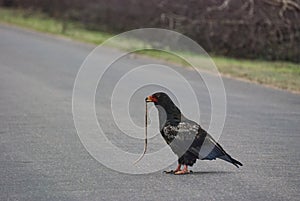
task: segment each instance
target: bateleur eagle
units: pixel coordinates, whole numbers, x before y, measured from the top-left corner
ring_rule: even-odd
[[[212,136],[207,133],[200,125],[195,122],[188,119],[181,113],[180,109],[176,106],[168,95],[162,92],[158,92],[146,98],[146,102],[153,102],[158,110],[159,118],[159,124],[160,132],[162,136],[166,142],[171,148],[174,153],[178,156],[178,167],[174,170],[166,172],[168,173],[181,174],[185,174],[189,173],[188,166],[193,166],[197,159],[204,160],[213,160],[219,158],[230,163],[231,163],[237,167],[242,166],[242,163],[233,158],[222,148],[220,144],[215,141]],[[182,170],[181,168],[183,164],[184,168]]]

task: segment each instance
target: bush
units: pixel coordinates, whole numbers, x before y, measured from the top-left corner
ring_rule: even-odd
[[[0,0],[0,5],[41,11],[52,17],[57,18],[81,22],[84,27],[88,29],[98,30],[116,33],[136,28],[151,27],[157,27],[170,29],[178,31],[189,36],[195,40],[209,52],[220,55],[242,58],[254,58],[272,60],[286,60],[296,62],[300,62],[300,25],[297,21],[300,16],[300,4],[295,0],[284,1],[280,0],[214,0],[210,1],[202,0],[150,0],[146,1],[132,0],[85,0],[87,1],[76,0]]]

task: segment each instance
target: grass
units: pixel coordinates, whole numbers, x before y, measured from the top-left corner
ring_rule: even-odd
[[[270,86],[295,92],[300,92],[300,64],[290,63],[292,62],[251,60],[227,58],[228,57],[212,56],[212,58],[221,74],[236,78],[240,78],[261,84]],[[94,44],[99,44],[103,42],[114,35],[97,31],[93,31],[84,29],[81,24],[68,21],[66,22],[51,18],[41,13],[14,9],[15,10],[0,8],[0,22],[16,25],[47,33],[65,36],[77,40]],[[170,54],[161,51],[151,50],[144,51],[139,51],[138,53],[185,66],[189,66],[186,62],[180,58]],[[189,53],[180,53],[186,58],[193,61],[194,64],[198,67],[203,66],[203,57]],[[119,41],[118,44],[109,44],[122,49],[126,49],[133,44],[143,47],[146,45],[135,41],[127,41]]]
[[[256,83],[268,85],[295,92],[300,92],[300,65],[295,63],[278,61],[274,62],[265,61],[249,60],[241,60],[219,57],[214,58],[215,62],[219,69],[221,73],[231,76],[245,79],[256,82]]]
[[[42,13],[38,12],[33,12],[29,10],[8,9],[0,7],[0,22],[16,25],[27,28],[33,29],[37,31],[59,35],[65,36],[77,40],[90,43],[97,44],[104,42],[107,39],[113,36],[111,34],[94,31],[87,30],[82,27],[79,23],[70,22],[70,21],[65,22],[55,19],[49,17]],[[64,30],[64,26],[68,27]]]
[[[290,63],[292,62],[274,61],[248,60],[244,59],[236,59],[225,57],[216,56],[212,56],[212,58],[217,67],[219,72],[224,76],[242,79],[257,83],[298,93],[300,92],[300,64]],[[159,51],[144,51],[143,54],[149,55],[153,57],[159,58],[185,66],[190,66],[186,62],[180,58],[173,55],[169,54]],[[201,68],[202,63],[206,61],[204,57],[202,56],[184,53],[181,54],[187,59],[193,62],[196,66],[204,70],[211,70],[209,69]]]

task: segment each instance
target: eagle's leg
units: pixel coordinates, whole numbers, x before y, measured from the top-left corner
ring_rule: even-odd
[[[175,170],[165,171],[163,171],[167,174],[173,174],[179,171],[181,171],[181,164],[178,164],[177,168]]]
[[[188,170],[188,165],[184,165],[184,166],[183,170],[180,170],[174,173],[177,175],[188,174],[191,172]]]

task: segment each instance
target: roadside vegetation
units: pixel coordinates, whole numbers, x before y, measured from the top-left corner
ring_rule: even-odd
[[[221,74],[232,77],[251,81],[257,83],[291,91],[300,93],[300,64],[283,61],[265,61],[261,60],[239,59],[225,57],[215,56],[211,56]],[[71,21],[48,17],[48,16],[42,13],[25,10],[2,8],[0,6],[0,22],[12,25],[15,25],[36,30],[37,31],[58,35],[85,42],[95,44],[99,44],[103,42],[107,39],[113,36],[113,34],[98,31],[88,30],[79,23]],[[145,55],[165,60],[166,61],[186,66],[187,65],[184,61],[169,54],[158,51],[151,51],[147,50],[138,53]],[[201,58],[195,54],[186,53],[187,57],[192,58],[195,63],[201,65]],[[121,45],[125,48],[127,43],[125,42]]]

